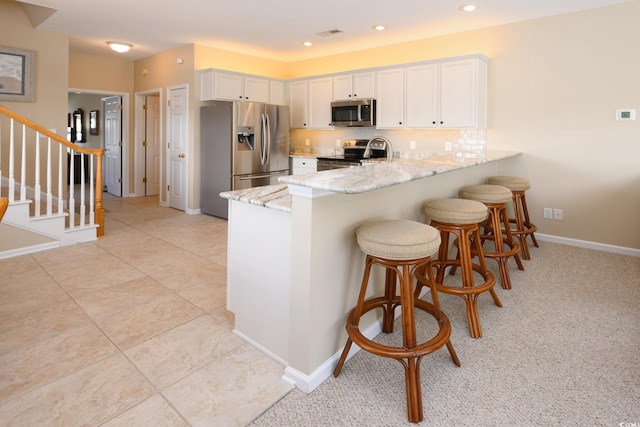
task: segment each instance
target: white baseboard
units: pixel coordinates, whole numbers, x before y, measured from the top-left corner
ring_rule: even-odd
[[[283,360],[283,359],[248,337],[235,329],[233,328],[232,333],[248,343],[276,361],[284,366],[288,365],[287,361]]]
[[[535,235],[538,240],[578,247],[625,255],[637,257],[640,257],[640,249],[629,248],[600,243],[581,240],[562,237],[537,233],[536,231]]]

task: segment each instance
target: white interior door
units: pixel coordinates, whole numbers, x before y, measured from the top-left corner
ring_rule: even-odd
[[[104,178],[104,182],[107,192],[121,198],[122,194],[122,158],[121,154],[122,146],[122,100],[120,96],[114,96],[102,99],[104,122],[104,144],[105,150],[103,166]]]
[[[185,211],[186,207],[187,163],[188,116],[188,100],[187,87],[169,88],[168,123],[168,139],[167,143],[168,149],[168,203],[170,207]]]
[[[148,95],[145,100],[146,107],[145,112],[145,196],[159,195],[160,183],[160,99],[159,95]]]

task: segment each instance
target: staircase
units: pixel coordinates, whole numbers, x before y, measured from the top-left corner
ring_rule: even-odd
[[[0,253],[1,258],[48,248],[95,240],[104,234],[104,209],[102,203],[102,160],[104,149],[89,149],[76,145],[0,105],[0,196],[9,198],[9,205],[0,227],[0,252],[7,243],[7,239],[24,240],[26,247]],[[48,243],[28,246],[34,239],[28,238],[26,232],[41,237]],[[20,242],[13,241],[10,247],[20,246]],[[6,227],[17,229],[10,233]]]

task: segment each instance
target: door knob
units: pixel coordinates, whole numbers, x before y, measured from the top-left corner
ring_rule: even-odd
[[[185,154],[183,153],[182,153],[177,156],[180,158],[185,158]]]

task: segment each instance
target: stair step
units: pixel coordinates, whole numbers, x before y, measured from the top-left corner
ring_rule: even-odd
[[[60,242],[54,239],[17,227],[2,223],[0,223],[0,236],[3,236],[0,240],[0,259],[13,257],[20,255],[38,252],[44,250],[60,247]]]

